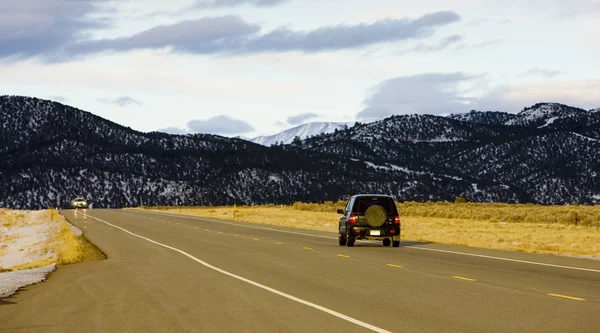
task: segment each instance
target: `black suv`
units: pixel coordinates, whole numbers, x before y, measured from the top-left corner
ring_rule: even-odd
[[[354,246],[355,240],[359,239],[382,240],[384,246],[388,246],[399,247],[400,241],[401,222],[394,199],[388,195],[368,194],[359,194],[351,197],[344,209],[338,209],[338,213],[344,215],[340,218],[338,238],[340,246]]]

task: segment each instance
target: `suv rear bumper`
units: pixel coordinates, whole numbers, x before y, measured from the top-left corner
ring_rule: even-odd
[[[396,236],[400,236],[401,231],[400,227],[385,229],[387,228],[381,228],[359,227],[352,227],[350,232],[358,238],[370,239],[379,240]]]

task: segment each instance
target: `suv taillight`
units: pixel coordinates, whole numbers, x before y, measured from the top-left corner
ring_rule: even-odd
[[[350,215],[349,220],[350,223],[356,223],[357,219],[357,216],[355,215]]]
[[[394,219],[394,224],[400,225],[401,223],[400,218],[399,216],[395,216]]]

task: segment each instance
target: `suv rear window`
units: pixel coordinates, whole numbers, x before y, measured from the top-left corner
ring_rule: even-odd
[[[388,214],[392,214],[397,215],[397,210],[393,199],[388,197],[383,197],[370,196],[366,197],[356,197],[354,205],[352,212],[356,214],[364,214],[369,207],[373,205],[380,205],[385,209]]]

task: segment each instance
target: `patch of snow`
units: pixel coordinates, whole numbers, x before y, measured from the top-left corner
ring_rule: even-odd
[[[7,215],[13,218],[20,214],[24,215],[23,221],[18,224],[7,227],[0,224],[0,241],[8,245],[0,255],[0,268],[8,268],[15,266],[53,257],[54,253],[50,250],[44,249],[46,243],[49,238],[53,237],[59,233],[61,229],[56,225],[61,222],[50,223],[47,211],[11,211]]]
[[[44,281],[48,274],[56,269],[56,264],[51,265],[39,268],[0,273],[0,298],[5,298],[15,293],[19,288]]]
[[[482,192],[478,189],[478,185],[477,183],[473,183],[472,186],[473,190],[476,192]]]
[[[82,230],[68,222],[66,222],[69,227],[70,231],[77,237],[81,237],[83,234]]]
[[[516,115],[518,116],[505,122],[505,125],[520,125],[530,123],[542,118],[546,117],[550,115],[558,109],[559,105],[555,103],[547,103],[539,106],[535,108],[524,110]]]
[[[579,137],[586,139],[590,141],[594,141],[599,142],[600,140],[598,139],[591,138],[580,134],[579,133],[571,132],[573,134]]]
[[[8,268],[41,260],[54,258],[56,253],[47,248],[48,240],[59,235],[62,219],[56,219],[51,220],[48,211],[7,211],[2,219],[12,223],[0,223],[0,241],[6,246],[0,254],[0,268]],[[24,286],[43,281],[48,273],[57,267],[53,264],[48,266],[33,269],[21,270],[0,273],[0,298],[9,296]],[[76,235],[81,235],[82,231],[73,226],[69,226]]]
[[[407,173],[411,173],[414,172],[406,168],[395,165],[391,165],[392,169],[399,171],[401,171]]]
[[[373,162],[365,161],[364,163],[368,166],[372,168],[378,169],[391,170],[401,171],[408,174],[425,175],[427,174],[432,175],[429,173],[418,171],[411,170],[397,165],[390,164],[382,165],[384,166],[374,164]]]
[[[436,143],[443,142],[453,142],[464,141],[464,140],[457,137],[448,137],[445,135],[441,135],[435,138],[427,139],[420,140],[422,139],[420,139],[412,140],[413,143],[421,142],[425,143],[426,142],[432,142]]]
[[[596,200],[600,200],[600,194],[595,194],[597,195],[593,195],[592,198]]]
[[[546,127],[548,126],[554,122],[556,120],[560,118],[558,117],[551,117],[553,118],[549,118],[544,125],[537,127],[540,128]]]

